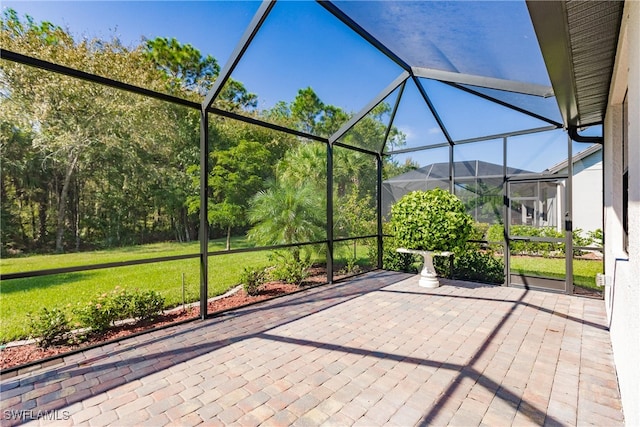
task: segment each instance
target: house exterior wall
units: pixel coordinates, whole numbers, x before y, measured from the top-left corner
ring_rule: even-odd
[[[605,274],[613,279],[605,292],[605,300],[609,318],[613,355],[618,375],[626,425],[640,425],[640,209],[640,1],[625,1],[623,16],[605,122],[605,137],[604,152],[605,172],[604,195]],[[629,184],[628,201],[628,250],[624,249],[623,229],[622,162],[623,132],[628,132],[628,180]],[[624,130],[622,106],[626,92],[628,106],[628,130]]]
[[[573,228],[583,230],[584,232],[602,229],[603,212],[602,207],[602,190],[603,186],[602,171],[602,151],[598,151],[574,164],[572,214]]]

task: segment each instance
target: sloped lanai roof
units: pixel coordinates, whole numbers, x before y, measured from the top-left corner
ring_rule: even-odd
[[[370,97],[368,105],[360,105],[333,135],[312,135],[332,143],[352,145],[373,152],[391,152],[395,149],[383,141],[374,146],[345,141],[344,137],[359,120],[365,117],[382,101],[392,106],[388,126],[398,126],[397,114],[408,97],[413,97],[423,104],[423,119],[432,125],[415,143],[403,148],[412,150],[437,145],[453,145],[461,141],[525,129],[562,127],[561,118],[525,2],[460,2],[454,1],[432,2],[324,1],[318,3],[322,13],[328,12],[363,38],[397,67],[396,78],[388,80],[388,86]],[[226,81],[243,61],[254,40],[259,39],[262,26],[276,25],[276,20],[282,15],[278,9],[302,7],[295,2],[263,2],[222,72],[218,80],[203,102],[204,108],[220,108],[216,101]],[[469,115],[460,104],[454,106],[448,101],[452,96],[461,97],[483,110],[484,106],[524,117],[524,124],[504,127],[512,121],[502,119],[503,125],[483,129],[469,125]],[[366,67],[359,71],[365,81],[368,71]],[[341,67],[328,60],[326,68]],[[293,57],[291,66],[297,66]],[[318,87],[311,81],[309,86]]]
[[[461,141],[521,130],[508,127],[492,127],[485,129],[469,126],[470,112],[463,107],[466,101],[453,106],[446,101],[454,93],[512,113],[517,113],[531,120],[518,125],[521,129],[543,127],[574,127],[599,122],[604,111],[602,105],[606,92],[588,89],[607,85],[613,61],[610,48],[616,41],[607,27],[619,23],[623,2],[559,2],[513,1],[505,2],[483,1],[472,2],[442,1],[409,2],[397,1],[322,1],[317,4],[365,39],[398,67],[398,75],[366,105],[361,105],[335,134],[319,136],[331,143],[342,143],[375,152],[390,152],[395,150],[384,141],[374,146],[345,141],[344,137],[353,126],[381,102],[385,101],[394,106],[389,118],[389,127],[396,124],[394,120],[404,99],[411,93],[424,103],[424,119],[432,124],[428,132],[438,136],[422,135],[422,139],[402,149],[409,150],[441,144],[453,145]],[[263,2],[223,70],[218,80],[203,102],[204,109],[216,106],[215,100],[265,23],[278,19],[277,9],[302,7],[294,2]],[[590,36],[598,45],[587,51],[574,48],[573,40],[581,40]],[[340,68],[341,64],[327,58],[326,69]],[[364,76],[370,71],[365,67],[359,71]],[[296,58],[291,58],[292,66],[296,66]],[[559,92],[562,97],[556,101],[555,95]],[[565,76],[570,74],[573,81],[566,80]]]

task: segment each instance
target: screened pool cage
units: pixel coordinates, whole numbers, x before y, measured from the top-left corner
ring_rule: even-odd
[[[365,247],[368,255],[359,260],[370,268],[383,269],[384,225],[389,218],[390,206],[409,191],[444,188],[459,196],[476,222],[504,226],[504,239],[497,241],[508,255],[511,242],[535,241],[535,237],[516,236],[509,231],[512,225],[551,227],[564,233],[559,239],[572,254],[572,218],[574,166],[573,156],[585,149],[567,136],[525,2],[280,2],[265,1],[256,5],[256,12],[202,102],[195,102],[31,56],[27,53],[2,49],[2,61],[9,61],[86,82],[200,112],[199,181],[199,253],[4,274],[3,280],[190,259],[199,262],[200,315],[206,318],[209,287],[222,273],[215,269],[219,257],[256,253],[263,254],[287,248],[312,248],[326,263],[326,282],[333,283],[336,271],[357,248]],[[307,19],[311,10],[340,35],[357,41],[356,45],[384,64],[386,76],[370,84],[374,92],[356,107],[344,106],[345,115],[328,127],[314,129],[277,120],[274,115],[228,108],[223,95],[238,71],[260,66],[260,48],[281,53],[280,45],[268,45],[266,36],[276,30],[285,13],[295,17],[299,8],[300,19]],[[298,156],[283,157],[277,167],[296,171],[305,180],[289,181],[294,187],[310,182],[321,189],[322,208],[314,207],[324,227],[321,239],[299,232],[281,243],[211,250],[212,227],[208,210],[217,185],[209,178],[213,153],[220,149],[220,131],[213,125],[221,120],[241,124],[255,133],[268,132],[272,141],[284,141],[297,149]],[[365,63],[355,72],[341,65],[340,45],[334,45],[326,58],[319,50],[316,67],[323,67],[330,80],[323,82],[345,91],[374,81],[368,75],[371,64]],[[532,286],[570,293],[574,291],[570,259],[566,265],[566,278],[560,286],[528,281],[521,282],[510,272],[508,258],[505,262],[505,285]],[[306,65],[292,55],[288,69],[292,76],[304,72]],[[261,69],[269,80],[290,79],[288,75],[269,75],[269,70]],[[370,208],[371,216],[353,210],[363,206]],[[341,80],[341,74],[354,74],[346,83]],[[351,212],[363,220],[348,219]],[[584,138],[591,145],[599,138]],[[297,215],[311,214],[303,209]],[[565,162],[567,167],[554,167]]]

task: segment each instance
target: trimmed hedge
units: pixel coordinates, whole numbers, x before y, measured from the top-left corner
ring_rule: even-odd
[[[456,253],[454,257],[453,268],[453,272],[450,271],[450,266],[449,259],[445,257],[434,257],[434,267],[438,275],[442,277],[451,277],[455,279],[494,284],[504,284],[504,263],[502,259],[494,256],[491,252],[481,251],[471,247],[465,249]]]
[[[450,251],[464,246],[472,230],[473,221],[471,216],[466,213],[463,203],[454,195],[441,189],[437,188],[429,191],[414,191],[403,196],[391,209],[391,228],[399,247],[417,250],[431,250]]]

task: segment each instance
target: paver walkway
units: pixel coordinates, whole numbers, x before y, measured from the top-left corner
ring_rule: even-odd
[[[228,315],[169,328],[68,357],[61,363],[1,381],[2,425],[25,423],[65,425],[302,425],[400,425],[624,425],[603,302],[578,297],[444,280],[440,289],[419,288],[416,277],[390,272],[373,272],[351,281],[317,288],[232,312]]]

